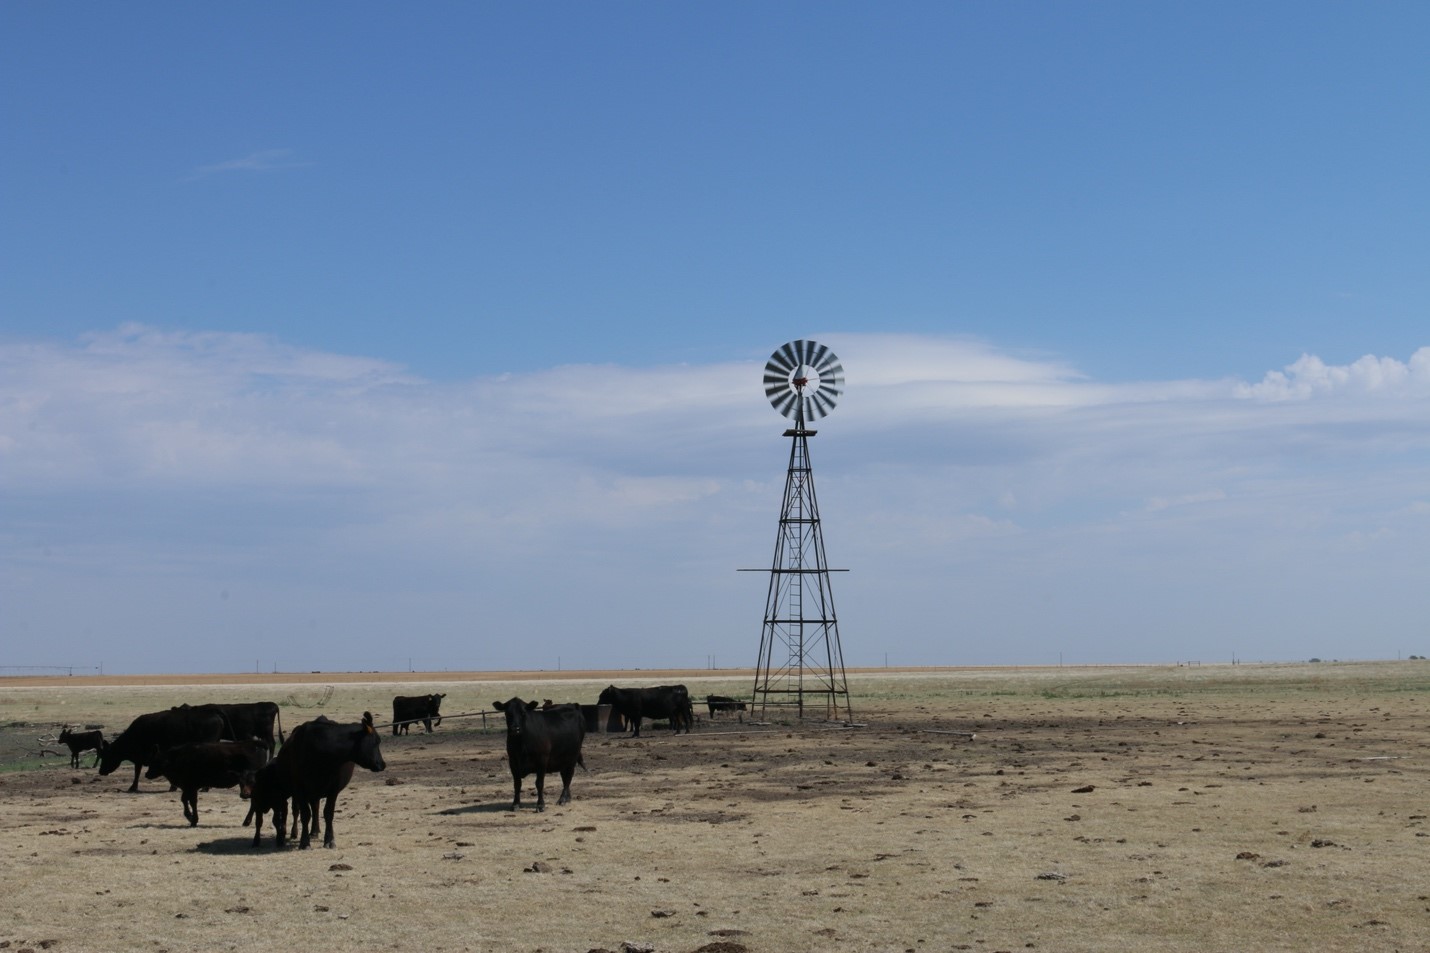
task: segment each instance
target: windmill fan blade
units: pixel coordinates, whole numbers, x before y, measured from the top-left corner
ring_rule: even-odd
[[[767,365],[767,369],[773,369],[786,374],[792,372],[800,363],[794,347],[794,341],[784,345],[773,353]]]
[[[812,406],[815,412],[814,416],[816,418],[825,416],[832,410],[835,403],[834,397],[827,394],[822,390],[814,395],[812,399]]]
[[[763,379],[767,392],[774,388],[786,388],[790,386],[790,375],[791,371],[778,371],[771,369],[767,369]]]
[[[803,361],[821,372],[833,355],[827,346],[810,341],[804,343],[808,345]]]

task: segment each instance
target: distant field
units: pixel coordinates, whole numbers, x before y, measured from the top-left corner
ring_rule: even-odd
[[[1157,950],[1430,950],[1430,887],[1424,886],[1430,744],[1430,662],[1341,664],[874,670],[850,673],[857,729],[815,722],[760,725],[706,719],[693,735],[589,735],[571,806],[512,815],[501,732],[474,719],[449,719],[433,735],[384,736],[385,774],[359,773],[339,804],[336,851],[252,850],[242,802],[229,790],[200,796],[201,826],[190,829],[162,782],[141,782],[142,794],[126,794],[129,767],[107,778],[31,750],[61,724],[102,724],[112,736],[136,714],[188,701],[273,699],[287,727],[322,713],[338,720],[390,716],[392,694],[445,691],[444,713],[480,712],[507,696],[592,701],[603,685],[686,681],[694,694],[749,695],[749,672],[319,673],[297,676],[0,679],[0,736],[13,754],[0,780],[8,922],[0,922],[0,941],[13,949],[266,951],[270,949],[583,952],[645,943],[660,951]]]

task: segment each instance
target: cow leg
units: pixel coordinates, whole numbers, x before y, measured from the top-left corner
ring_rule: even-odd
[[[559,807],[569,803],[571,799],[569,787],[574,773],[574,765],[561,769],[560,775],[562,780],[562,791],[557,803]]]
[[[511,810],[515,812],[519,809],[521,796],[522,778],[518,771],[513,770],[513,781],[514,795]]]
[[[273,806],[273,823],[275,834],[275,848],[281,849],[285,844],[287,832],[288,812],[288,798],[282,798]]]
[[[191,827],[197,826],[198,822],[197,800],[198,788],[186,788],[181,790],[181,800],[183,804],[185,817],[189,820]]]
[[[309,823],[315,813],[313,805],[305,798],[299,802],[299,824],[300,830],[299,849],[308,849],[310,845]]]
[[[544,780],[545,772],[543,768],[538,768],[535,774],[536,779],[535,782],[537,797],[536,808],[537,812],[544,812],[545,807],[544,798]]]
[[[138,786],[142,765],[136,762],[134,772],[134,778],[132,783],[128,789],[127,789],[129,793],[137,793],[139,789]]]
[[[254,848],[260,847],[261,839],[261,832],[263,821],[263,813],[251,810],[249,815],[254,818],[254,825],[255,831],[252,846]],[[275,822],[277,819],[277,813],[275,810]],[[281,834],[281,827],[278,832]]]
[[[333,821],[335,810],[336,794],[332,794],[326,800],[324,810],[324,815],[325,831],[323,845],[326,848],[335,848],[335,842],[333,826]]]

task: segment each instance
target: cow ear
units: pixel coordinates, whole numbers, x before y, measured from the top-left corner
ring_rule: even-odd
[[[495,710],[502,711],[504,712],[506,709],[506,703],[501,701],[497,701],[493,703]]]
[[[539,703],[535,700],[531,700],[533,701],[528,702],[526,706],[528,710],[533,711],[539,707]]]
[[[366,710],[363,715],[362,723],[366,733],[374,733],[374,720],[372,714]]]

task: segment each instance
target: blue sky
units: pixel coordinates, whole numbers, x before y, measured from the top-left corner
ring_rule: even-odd
[[[844,362],[848,390],[812,445],[826,534],[849,664],[1266,659],[1430,654],[1424,579],[1430,566],[1430,332],[1430,187],[1430,10],[1417,3],[1106,3],[282,5],[0,6],[0,495],[0,665],[105,665],[107,670],[566,667],[751,664],[758,641],[764,581],[733,570],[769,562],[787,447],[758,379],[768,353],[798,336],[830,343]]]

